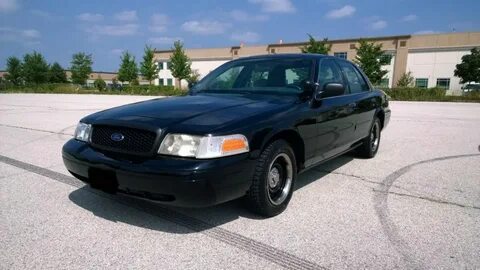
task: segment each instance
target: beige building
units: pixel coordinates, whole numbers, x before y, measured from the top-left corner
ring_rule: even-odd
[[[449,94],[461,94],[460,78],[454,76],[455,65],[461,62],[461,57],[466,54],[474,47],[480,47],[480,32],[466,32],[464,33],[454,33],[419,35],[406,35],[375,37],[367,37],[361,38],[382,45],[384,50],[391,55],[390,64],[383,67],[388,72],[382,82],[382,86],[394,87],[401,76],[410,71],[415,79],[415,86],[424,88],[439,87],[445,88]],[[192,69],[197,70],[202,77],[225,62],[242,57],[267,54],[300,53],[300,48],[307,43],[299,42],[297,43],[281,43],[256,46],[237,46],[221,48],[186,49],[186,53],[192,61]],[[350,60],[355,59],[359,38],[348,39],[328,40],[332,46],[329,54]],[[174,79],[168,69],[168,60],[172,52],[171,50],[156,50],[155,54],[156,60],[160,67],[159,77],[154,84],[173,85]]]

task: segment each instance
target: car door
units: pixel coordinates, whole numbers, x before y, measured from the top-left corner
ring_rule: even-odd
[[[337,60],[340,67],[345,78],[348,83],[350,102],[355,123],[354,128],[354,132],[351,133],[348,139],[351,143],[353,143],[366,137],[369,133],[375,111],[377,101],[368,81],[359,68],[350,62],[341,60]]]
[[[316,157],[313,162],[315,163],[329,158],[344,151],[350,147],[348,140],[349,134],[354,131],[354,121],[352,115],[351,101],[347,94],[338,96],[322,98],[314,108],[316,115],[317,137],[316,142],[317,146]],[[346,85],[340,69],[333,58],[325,58],[321,60],[319,65],[318,80],[319,87],[322,88],[329,83],[338,83]]]

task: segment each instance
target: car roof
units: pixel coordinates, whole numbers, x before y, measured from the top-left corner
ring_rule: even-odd
[[[270,54],[242,57],[235,60],[246,60],[265,59],[283,59],[294,58],[313,59],[328,58],[332,58],[332,56],[320,54],[304,53],[290,53],[286,54]]]

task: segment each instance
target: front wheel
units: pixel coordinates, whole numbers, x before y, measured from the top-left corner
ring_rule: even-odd
[[[357,148],[357,154],[362,157],[367,158],[372,158],[377,154],[380,143],[381,133],[381,125],[380,121],[378,117],[375,117],[369,134],[363,141],[362,145],[361,146]]]
[[[285,210],[292,196],[294,183],[297,175],[297,170],[295,156],[293,151],[289,144],[283,140],[277,140],[266,147],[258,159],[255,172],[250,189],[245,197],[247,207],[252,211],[263,216],[270,217],[277,215]]]

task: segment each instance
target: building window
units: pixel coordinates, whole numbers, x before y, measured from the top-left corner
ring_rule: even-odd
[[[381,56],[381,60],[386,62],[385,63],[384,65],[389,65],[391,64],[392,56],[393,55],[388,54],[384,54]]]
[[[277,53],[276,52],[275,48],[271,48],[273,49],[270,49],[270,53],[273,54]]]
[[[162,86],[164,85],[164,80],[165,79],[161,78],[159,80],[159,85]]]
[[[424,88],[424,89],[428,88],[428,79],[426,78],[417,78],[415,81],[415,87],[420,88]]]
[[[352,43],[351,45],[350,43],[350,48],[351,50],[356,49],[356,47],[354,43]]]
[[[167,78],[167,84],[168,86],[172,86],[173,85],[173,81],[170,77],[168,80]]]
[[[389,88],[389,78],[383,78],[382,80],[381,78],[380,85],[378,85],[382,88]]]
[[[164,62],[158,62],[158,64],[159,70],[163,70],[164,68]]]
[[[450,85],[450,78],[440,78],[436,80],[438,81],[437,82],[436,86],[439,88],[443,89],[448,90]]]
[[[171,62],[167,62],[167,69],[170,70],[171,66]]]
[[[233,53],[234,55],[238,55],[238,50],[234,50]]]
[[[336,57],[344,59],[347,59],[347,52],[335,52],[334,55]]]
[[[400,47],[405,47],[406,45],[406,41],[400,41]]]

